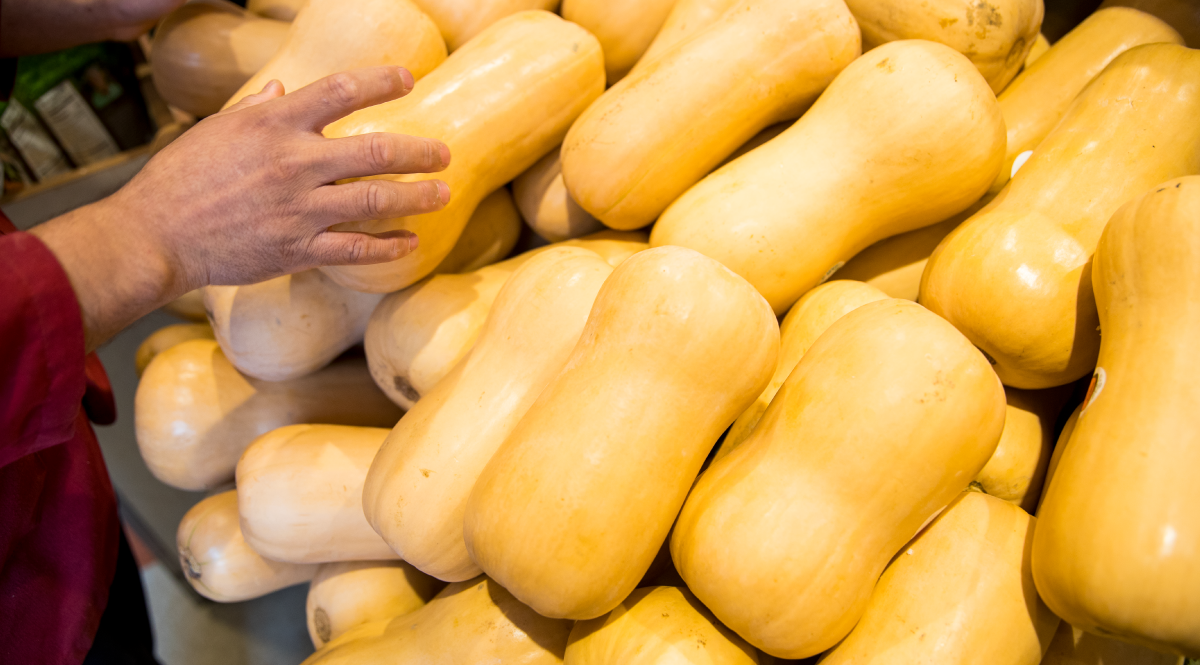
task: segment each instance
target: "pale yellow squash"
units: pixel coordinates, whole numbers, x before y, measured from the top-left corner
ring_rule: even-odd
[[[994,454],[975,479],[984,492],[1019,506],[1032,514],[1038,505],[1054,445],[1056,420],[1071,391],[1062,389],[1031,391],[1009,388],[1006,392],[1007,409],[1004,431]]]
[[[862,617],[849,636],[820,661],[825,665],[1039,665],[1060,622],[1038,598],[1029,569],[1030,548],[1036,521],[1020,507],[978,492],[965,492],[894,558],[880,579]]]
[[[138,385],[134,407],[136,439],[143,459],[156,478],[178,489],[197,490],[209,489],[232,479],[240,453],[257,437],[282,426],[300,423],[321,423],[366,426],[392,426],[402,414],[374,385],[362,357],[346,357],[311,375],[283,382],[266,382],[241,375],[227,360],[214,340],[191,340],[163,351],[149,364]]]
[[[624,77],[640,58],[654,39],[677,0],[563,0],[560,13],[565,19],[578,24],[597,36],[604,51],[607,83],[611,86]]]
[[[997,94],[1004,89],[1020,70],[1038,37],[1044,13],[1043,0],[924,0],[920,2],[896,2],[892,0],[845,0],[862,29],[863,49],[869,50],[892,41],[912,39],[930,40],[947,45],[969,58]]]
[[[830,648],[847,635],[862,616],[880,573],[904,544],[967,487],[995,450],[1006,417],[1003,389],[983,355],[947,322],[908,300],[891,299],[866,304],[836,321],[805,354],[777,394],[749,439],[707,469],[691,492],[672,533],[671,549],[676,568],[696,596],[726,625],[760,649],[780,658],[805,658]]]
[[[805,294],[787,313],[780,325],[781,346],[777,366],[769,384],[750,407],[737,418],[727,434],[715,458],[724,456],[748,438],[782,385],[805,353],[830,326],[844,315],[865,304],[889,298],[883,291],[864,283],[846,280],[836,280],[817,287]]]
[[[513,14],[528,10],[543,10],[551,12],[558,8],[559,0],[413,0],[437,25],[450,50],[454,51],[465,45],[471,39],[491,25]]]
[[[563,182],[559,149],[557,147],[513,181],[513,193],[523,218],[539,236],[551,242],[559,242],[599,231],[604,228],[602,224],[579,206],[570,195]]]
[[[676,0],[660,29],[649,46],[634,67],[639,68],[646,67],[661,55],[669,51],[672,47],[720,20],[722,15],[741,0]]]
[[[1035,389],[1067,384],[1092,370],[1099,347],[1098,320],[1092,295],[1089,260],[1106,222],[1121,204],[1172,177],[1200,172],[1200,70],[1200,52],[1170,44],[1137,46],[1118,56],[1082,93],[1069,111],[995,200],[952,232],[931,256],[922,279],[920,302],[952,323],[995,361],[995,369],[1007,386]]]
[[[755,649],[715,619],[712,615],[687,589],[668,586],[655,586],[637,589],[609,614],[590,620],[577,622],[572,630],[564,661],[565,665],[667,665],[756,665],[761,662]]]
[[[1183,657],[1151,650],[1145,647],[1085,632],[1071,626],[1067,622],[1062,621],[1040,665],[1185,665]]]
[[[309,634],[315,648],[320,649],[327,643],[360,626],[408,614],[424,605],[446,585],[422,573],[403,561],[357,561],[329,563],[320,566],[310,584],[306,602],[306,615]]]
[[[236,491],[232,490],[211,496],[199,502],[186,513],[177,530],[177,548],[182,569],[190,585],[201,595],[218,602],[238,602],[259,597],[283,588],[309,581],[316,573],[318,566],[277,562],[264,558],[248,546],[242,536],[239,525]]]
[[[248,11],[270,18],[286,21],[291,21],[295,19],[297,14],[311,0],[247,0],[246,7]]]
[[[274,56],[224,102],[228,106],[262,90],[269,81],[277,79],[288,93],[335,73],[365,67],[388,65],[404,66],[418,80],[446,60],[446,47],[434,23],[411,0],[310,0],[297,14],[285,40]]]
[[[854,21],[842,0],[744,0],[726,10],[719,18],[633,71],[586,110],[567,135],[562,148],[562,167],[565,184],[579,205],[613,229],[636,229],[651,223],[672,202],[741,145],[765,127],[800,115],[848,63],[860,54],[859,35]]]
[[[580,337],[598,291],[614,269],[596,253],[577,247],[560,247],[539,254],[517,269],[499,292],[478,339],[469,354],[397,423],[370,467],[361,504],[368,521],[402,558],[429,575],[448,581],[464,581],[480,574],[463,541],[464,506],[481,471],[545,387],[557,376]]]
[[[1122,6],[1135,8],[1155,16],[1169,24],[1183,36],[1188,46],[1192,48],[1200,48],[1200,5],[1193,0],[1106,0],[1101,4],[1101,8]]]
[[[1034,44],[1026,57],[1024,64],[1024,68],[1028,68],[1038,59],[1048,51],[1051,46],[1049,41],[1044,34],[1039,33],[1035,40]]]
[[[989,191],[996,193],[1011,179],[1014,162],[1019,156],[1036,148],[1065,115],[1071,104],[1088,83],[1104,69],[1115,57],[1137,45],[1161,42],[1183,44],[1182,37],[1167,24],[1149,14],[1133,9],[1119,7],[1096,11],[1056,43],[1036,65],[1030,65],[998,97],[1007,126],[1007,145],[1004,165]]]
[[[751,282],[781,314],[801,296],[833,274],[853,256],[878,240],[942,221],[978,200],[993,179],[1003,158],[1004,126],[998,104],[984,80],[964,56],[941,44],[915,40],[888,43],[861,57],[843,71],[807,114],[777,137],[711,174],[672,204],[652,230],[651,246],[682,245],[715,258]]]
[[[512,195],[506,187],[501,187],[483,199],[470,218],[453,249],[434,270],[434,274],[471,272],[495,263],[508,255],[516,244],[522,228],[522,219]]]
[[[372,377],[389,398],[405,409],[411,408],[422,395],[428,393],[467,353],[475,343],[497,294],[513,271],[545,248],[539,248],[465,275],[438,275],[385,298],[376,309],[368,324],[364,343]],[[614,267],[633,254],[646,248],[646,235],[637,233],[606,231],[563,243],[561,245],[584,247],[599,254]]]
[[[709,451],[720,435],[766,386],[778,358],[779,328],[766,302],[742,279],[713,260],[685,248],[665,247],[640,252],[619,265],[602,287],[580,339],[562,372],[547,386],[482,472],[466,506],[464,533],[468,551],[480,568],[540,614],[586,620],[607,613],[632,591],[651,565]]]
[[[359,629],[357,639],[338,639],[304,661],[303,665],[394,665],[398,664],[443,665],[505,664],[534,665],[556,665],[561,664],[572,622],[542,617],[521,603],[502,587],[485,576],[473,580],[449,585],[423,607],[380,626],[380,622],[365,624]]]
[[[163,306],[164,310],[175,316],[190,321],[201,322],[208,321],[203,302],[203,289],[195,289],[188,292],[171,302]]]
[[[1195,340],[1200,331],[1200,176],[1168,181],[1122,207],[1107,225],[1096,249],[1092,278],[1103,335],[1094,381],[1046,492],[1033,547],[1033,572],[1038,591],[1051,609],[1074,627],[1182,655],[1200,657],[1200,537],[1200,486],[1193,477],[1200,462],[1200,392],[1194,374],[1198,354]]]
[[[340,284],[363,291],[390,292],[409,286],[429,274],[447,255],[482,198],[522,173],[563,140],[569,126],[603,90],[603,57],[596,39],[583,29],[547,12],[531,11],[514,14],[487,28],[420,82],[407,97],[354,113],[326,128],[325,135],[332,138],[384,131],[438,138],[448,145],[453,157],[449,167],[436,175],[450,186],[451,202],[440,211],[411,217],[337,225],[340,230],[383,232],[403,229],[417,234],[421,241],[417,250],[396,261],[366,266],[339,266],[323,268]],[[426,180],[427,175],[389,176],[378,177],[401,181]]]
[[[138,376],[142,375],[153,358],[163,351],[185,341],[196,339],[214,339],[213,328],[207,323],[186,323],[169,325],[159,329],[146,338],[137,349],[135,356],[135,364]]]

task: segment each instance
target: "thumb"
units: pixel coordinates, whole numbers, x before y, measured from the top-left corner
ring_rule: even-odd
[[[350,232],[326,231],[318,235],[311,243],[309,261],[317,266],[336,265],[362,265],[382,263],[399,259],[415,250],[418,245],[418,237],[410,232],[401,230],[377,234]]]
[[[231,113],[263,103],[282,96],[285,94],[284,87],[280,81],[273,79],[264,86],[260,92],[246,96],[241,100],[220,112],[222,114]]]

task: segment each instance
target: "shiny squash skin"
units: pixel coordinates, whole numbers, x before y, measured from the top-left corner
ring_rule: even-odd
[[[550,242],[558,242],[600,231],[604,228],[602,224],[579,206],[570,195],[563,181],[559,148],[555,148],[513,181],[513,193],[523,218],[538,235]]]
[[[522,226],[522,218],[508,187],[501,187],[483,199],[472,215],[452,250],[434,270],[434,274],[471,272],[500,261],[510,253],[518,240]]]
[[[849,633],[862,615],[880,573],[904,544],[968,485],[995,450],[1002,431],[1005,412],[1003,389],[982,354],[946,322],[910,301],[892,299],[865,304],[835,322],[806,353],[781,388],[749,439],[705,470],[692,491],[672,532],[671,549],[674,564],[692,592],[724,623],[759,649],[781,658],[807,658],[830,648]]]
[[[316,649],[362,625],[405,615],[421,607],[444,588],[445,584],[425,575],[403,561],[353,561],[321,564],[311,582],[306,601],[306,617],[309,634]]]
[[[1041,511],[1033,552],[1033,574],[1039,592],[1050,608],[1076,628],[1183,655],[1200,656],[1200,512],[1200,487],[1193,476],[1200,462],[1200,391],[1195,384],[1196,337],[1200,332],[1200,177],[1193,176],[1165,182],[1121,208],[1107,225],[1097,247],[1092,275],[1103,335],[1093,386],[1051,480]]]
[[[493,24],[513,14],[529,10],[544,10],[551,13],[558,8],[559,0],[411,0],[433,19],[441,31],[446,44],[452,52],[464,46],[467,42]]]
[[[563,140],[569,126],[604,89],[603,57],[597,39],[581,28],[545,11],[530,11],[514,14],[488,27],[416,85],[413,91],[401,99],[364,109],[326,127],[325,136],[333,138],[383,131],[438,138],[448,145],[453,157],[450,165],[437,176],[450,186],[451,201],[440,211],[409,217],[337,225],[338,230],[381,232],[403,229],[416,233],[421,240],[417,250],[396,261],[366,266],[335,266],[322,268],[341,285],[359,290],[381,293],[399,290],[430,274],[452,249],[472,213],[485,196],[515,178]],[[373,176],[405,182],[428,179],[425,174]]]
[[[1032,389],[1062,385],[1083,377],[1094,368],[1100,340],[1090,272],[1090,258],[1106,222],[1120,205],[1170,178],[1200,172],[1200,122],[1200,52],[1169,43],[1137,46],[1118,56],[1083,92],[1067,114],[995,200],[949,235],[931,256],[922,279],[920,302],[952,323],[995,361],[995,369],[1007,386]]]
[[[168,325],[155,331],[140,344],[135,355],[135,365],[139,378],[143,373],[150,362],[160,353],[180,343],[194,339],[214,339],[214,333],[212,327],[206,323],[185,323]]]
[[[625,76],[635,65],[654,39],[677,0],[563,0],[560,12],[564,19],[579,24],[597,37],[600,41],[605,57],[607,84],[611,86]]]
[[[722,15],[741,0],[676,0],[662,26],[641,58],[635,65],[635,69],[647,67],[661,55],[669,51],[672,47],[720,20]]]
[[[712,260],[686,248],[666,247],[642,251],[619,265],[601,289],[581,338],[560,374],[549,384],[484,469],[467,502],[464,530],[468,552],[483,570],[542,615],[579,619],[593,618],[613,610],[635,587],[655,558],[700,468],[718,437],[767,385],[778,356],[779,328],[766,302],[745,281]]]
[[[964,56],[941,44],[914,40],[889,43],[864,55],[845,69],[801,120],[775,138],[708,176],[671,205],[651,232],[651,246],[678,245],[694,249],[720,261],[755,285],[779,314],[873,242],[944,220],[979,199],[995,176],[1003,155],[1004,127],[1000,109],[985,81]]]

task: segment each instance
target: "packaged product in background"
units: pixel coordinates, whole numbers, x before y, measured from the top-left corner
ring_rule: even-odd
[[[118,154],[120,151],[114,139],[91,107],[71,81],[66,78],[36,99],[34,105],[39,115],[76,165],[81,167],[93,164]]]
[[[62,151],[35,116],[31,113],[17,100],[13,99],[9,101],[0,118],[0,125],[25,162],[39,181],[62,174],[68,173],[71,169],[71,165]]]

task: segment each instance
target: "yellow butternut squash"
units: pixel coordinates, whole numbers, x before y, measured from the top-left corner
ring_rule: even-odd
[[[1137,9],[1155,16],[1169,24],[1183,36],[1188,46],[1192,48],[1200,48],[1200,6],[1192,0],[1106,0],[1101,4],[1101,8],[1123,6]]]
[[[560,374],[544,390],[486,466],[467,501],[463,533],[469,553],[481,569],[533,609],[546,616],[587,619],[607,613],[625,598],[648,570],[707,455],[722,432],[767,384],[778,357],[779,328],[765,301],[746,282],[713,260],[685,248],[663,247],[640,252],[619,265],[601,289],[581,337]]]
[[[338,266],[322,268],[342,285],[364,291],[391,292],[410,285],[429,274],[450,252],[468,219],[483,197],[519,175],[562,141],[569,125],[603,90],[603,58],[597,40],[581,28],[547,12],[531,11],[512,15],[487,28],[423,80],[404,98],[362,110],[326,127],[325,135],[332,138],[382,131],[437,137],[448,145],[453,157],[450,166],[439,174],[452,191],[450,203],[440,211],[411,217],[337,225],[336,229],[375,232],[407,229],[420,237],[419,248],[398,261],[366,266]],[[426,179],[426,175],[376,176],[403,181]]]
[[[1071,626],[1067,622],[1061,621],[1048,650],[1040,665],[1184,665],[1184,658],[1152,650],[1145,647],[1085,632]]]
[[[1033,46],[1030,50],[1024,62],[1024,68],[1028,68],[1038,59],[1048,51],[1051,45],[1045,35],[1039,32],[1036,38]]]
[[[372,378],[392,401],[409,410],[422,395],[428,393],[464,357],[474,344],[498,292],[513,271],[545,248],[539,248],[465,275],[437,275],[385,298],[376,309],[368,324],[364,343]],[[606,231],[560,244],[586,248],[599,254],[614,267],[634,253],[647,247],[645,234]]]
[[[183,572],[190,585],[201,595],[218,602],[238,602],[259,597],[280,589],[308,581],[313,578],[317,570],[315,565],[285,563],[266,559],[249,547],[242,536],[239,525],[236,491],[231,490],[205,498],[186,513],[177,530],[177,548]]]
[[[560,14],[567,20],[579,24],[598,38],[604,53],[607,83],[611,86],[624,77],[641,57],[655,37],[673,7],[675,0],[619,0],[615,2],[606,2],[602,0],[563,0]]]
[[[1183,44],[1182,37],[1167,24],[1149,14],[1133,9],[1120,7],[1098,10],[1057,42],[1037,65],[1031,65],[1014,80],[998,97],[1007,127],[1007,146],[1004,164],[989,191],[996,193],[1011,179],[1014,163],[1022,154],[1035,149],[1064,116],[1073,101],[1090,81],[1096,76],[1118,55],[1137,45],[1161,42]]]
[[[914,40],[888,43],[852,62],[800,120],[774,139],[711,174],[672,204],[652,230],[651,246],[680,245],[694,249],[720,261],[752,283],[780,314],[873,242],[944,220],[979,199],[995,176],[1003,155],[1004,127],[999,108],[984,80],[965,57],[942,44]]]
[[[434,270],[434,274],[471,272],[495,263],[508,255],[516,244],[522,228],[522,219],[512,195],[506,187],[501,187],[483,199],[472,215],[452,250]]]
[[[513,193],[523,218],[539,236],[553,243],[600,231],[604,228],[602,224],[579,206],[570,195],[563,182],[559,148],[555,148],[513,181]]]
[[[676,0],[662,26],[645,52],[635,65],[635,68],[644,68],[677,44],[720,20],[722,15],[741,0]]]
[[[161,481],[178,489],[195,490],[209,489],[232,479],[240,454],[255,438],[277,428],[295,423],[322,423],[367,426],[392,426],[402,413],[374,387],[362,357],[346,357],[311,375],[283,382],[267,382],[243,376],[227,361],[215,340],[191,340],[163,351],[149,364],[138,385],[134,406],[135,430],[139,450],[150,471]]]
[[[135,364],[138,376],[142,375],[153,358],[163,351],[185,341],[196,339],[214,339],[213,328],[207,323],[186,323],[168,325],[156,331],[144,340],[137,350],[135,356]]]
[[[309,634],[315,648],[320,649],[327,643],[360,626],[408,614],[424,605],[446,585],[422,573],[403,561],[357,561],[321,564],[311,582],[306,602],[306,615]]]
[[[769,384],[750,407],[739,416],[730,429],[715,458],[724,456],[748,438],[784,382],[807,351],[830,326],[844,315],[867,303],[886,299],[888,295],[876,288],[863,283],[845,280],[835,280],[817,287],[805,294],[789,311],[780,325],[781,346],[777,366]]]
[[[1098,321],[1091,291],[1089,260],[1106,222],[1121,204],[1166,179],[1200,172],[1200,95],[1200,52],[1169,43],[1137,46],[1116,57],[1088,87],[997,198],[951,233],[931,256],[922,279],[920,302],[952,323],[989,356],[1005,385],[1033,389],[1063,385],[1086,375],[1094,366],[1099,344]]]
[[[271,80],[278,80],[289,93],[330,75],[355,68],[388,65],[404,66],[418,80],[446,60],[446,48],[433,22],[411,0],[311,0],[297,13],[285,40],[274,56],[224,102],[227,107],[248,95],[257,93]]]
[[[413,0],[437,25],[450,51],[456,51],[474,37],[493,24],[511,15],[528,10],[542,10],[553,12],[558,8],[559,0]]]
[[[1003,389],[982,354],[947,322],[908,300],[892,299],[865,304],[835,322],[804,355],[778,393],[749,439],[708,468],[695,485],[672,532],[671,551],[677,569],[695,595],[726,625],[760,649],[780,658],[804,658],[827,650],[848,634],[861,617],[881,572],[901,547],[968,485],[994,452],[1002,431],[1005,412]]]
[[[1054,432],[1058,415],[1069,394],[1069,390],[1026,391],[1010,388],[1006,390],[1006,416],[1004,430],[995,452],[975,479],[984,492],[1019,506],[1032,514],[1038,505],[1054,444]]]
[[[627,665],[691,664],[700,665],[757,665],[760,661],[755,650],[741,638],[717,621],[712,615],[687,589],[668,586],[638,588],[609,614],[590,620],[576,622],[569,639],[564,660],[564,665],[608,665],[612,663]]]
[[[279,428],[257,438],[242,455],[236,467],[236,480],[243,537],[255,551],[273,560],[300,563],[395,559],[396,555],[365,520],[362,509],[363,485],[369,467],[388,432],[385,428],[298,424]]]
[[[309,3],[309,0],[247,0],[246,5],[247,10],[259,15],[283,21],[293,21],[300,10]]]
[[[892,0],[847,0],[847,4],[861,27],[864,51],[892,41],[914,39],[929,40],[944,44],[965,55],[978,69],[996,94],[1004,89],[1020,70],[1039,33],[1044,13],[1043,0],[935,0],[897,3]]]
[[[163,306],[164,310],[175,316],[189,321],[200,322],[208,321],[203,302],[203,289],[195,289],[188,292],[171,302]]]
[[[465,358],[400,420],[371,464],[363,492],[362,509],[372,526],[402,558],[429,575],[448,581],[469,580],[480,573],[463,543],[464,506],[479,474],[540,393],[562,369],[579,338],[601,285],[613,270],[598,254],[578,247],[560,247],[538,254],[515,271],[500,291],[476,343]]]
[[[1036,520],[1014,504],[977,492],[965,492],[897,555],[880,578],[861,620],[841,643],[821,660],[825,665],[913,665],[1038,665],[1050,644],[1060,622],[1039,599],[1030,576],[1029,555]]]
[[[156,27],[150,61],[155,88],[167,103],[195,116],[202,117],[216,113],[239,88],[267,63],[285,42],[290,24],[248,13],[240,7],[224,0],[200,0],[183,5],[167,15]]]
[[[1200,393],[1193,374],[1197,354],[1194,342],[1200,325],[1200,176],[1170,180],[1122,207],[1108,223],[1097,247],[1091,276],[1103,334],[1094,381],[1047,490],[1033,547],[1033,574],[1039,593],[1053,611],[1076,628],[1182,655],[1200,656],[1200,512],[1200,487],[1193,477],[1200,460]]]
[[[649,225],[672,202],[742,144],[768,125],[799,116],[846,65],[860,54],[859,36],[854,21],[842,0],[744,0],[726,10],[718,20],[698,30],[627,76],[588,108],[568,132],[562,148],[562,171],[567,188],[579,205],[613,229],[635,229]]]
[[[419,663],[423,665],[460,665],[482,663],[517,663],[521,665],[557,665],[561,663],[571,627],[571,622],[542,617],[522,604],[500,585],[484,576],[473,580],[450,584],[427,604],[411,613],[391,620],[381,631],[377,623],[364,625],[361,638],[335,641],[304,661],[303,665],[393,665],[397,663]]]

